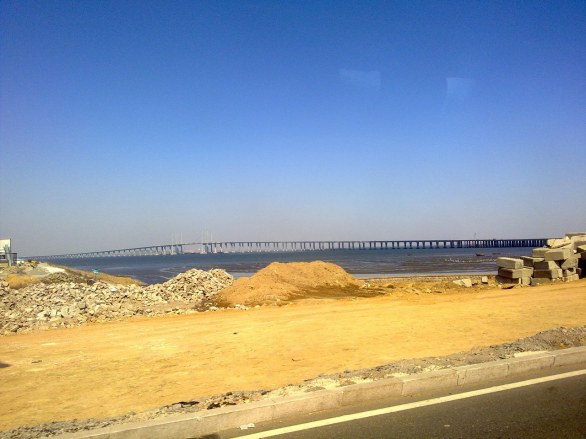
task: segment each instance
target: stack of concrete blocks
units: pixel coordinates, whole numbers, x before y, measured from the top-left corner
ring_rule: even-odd
[[[574,233],[558,239],[549,239],[545,247],[533,249],[532,256],[524,256],[520,258],[497,258],[498,274],[496,278],[497,283],[528,285],[535,285],[560,281],[572,281],[586,277],[586,233]]]
[[[533,267],[526,267],[522,259],[503,257],[497,258],[498,275],[496,277],[496,283],[507,284],[530,285],[532,274],[533,276]]]

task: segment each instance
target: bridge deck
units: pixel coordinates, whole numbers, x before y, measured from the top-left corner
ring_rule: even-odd
[[[32,257],[38,259],[80,258],[87,257],[129,256],[163,255],[184,254],[184,247],[197,247],[201,253],[214,253],[231,252],[238,253],[270,251],[309,251],[332,250],[371,250],[457,248],[492,248],[515,247],[540,247],[546,244],[546,238],[537,238],[533,239],[511,239],[435,240],[372,240],[362,241],[358,240],[334,241],[234,241],[200,242],[147,246],[112,250]]]

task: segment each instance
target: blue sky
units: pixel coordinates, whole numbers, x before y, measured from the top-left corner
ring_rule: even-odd
[[[326,1],[0,1],[0,236],[11,237],[19,254],[52,254],[164,243],[181,234],[185,240],[199,240],[202,230],[211,230],[217,240],[358,239],[410,239],[548,237],[586,229],[586,2],[441,1],[359,2]]]

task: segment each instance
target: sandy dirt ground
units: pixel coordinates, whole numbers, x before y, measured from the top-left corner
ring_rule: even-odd
[[[0,338],[0,430],[60,420],[115,416],[146,410],[180,401],[237,390],[271,389],[329,373],[371,367],[402,359],[445,355],[487,345],[507,342],[558,326],[574,327],[586,324],[586,279],[577,282],[506,290],[492,288],[481,290],[457,289],[441,294],[390,294],[371,298],[311,299],[280,307],[263,307],[246,311],[228,310],[187,315],[134,319],[80,327],[37,332]]]

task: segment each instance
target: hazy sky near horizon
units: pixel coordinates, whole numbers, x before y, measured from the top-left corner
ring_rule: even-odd
[[[551,237],[586,229],[586,1],[249,1],[0,1],[0,238],[12,237],[14,247],[22,256],[86,251],[165,243],[182,236],[185,241],[199,240],[202,230],[211,230],[216,240],[445,239],[527,237]]]

